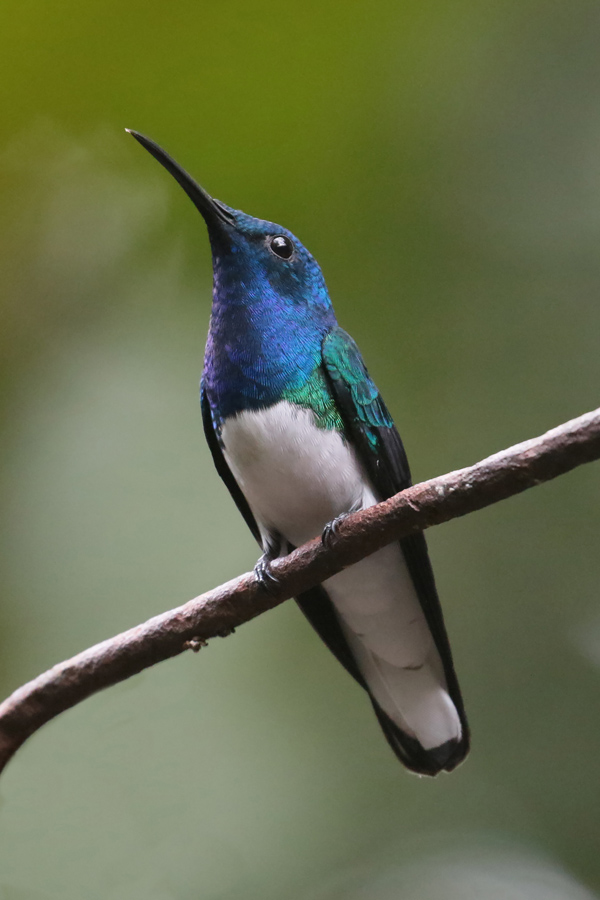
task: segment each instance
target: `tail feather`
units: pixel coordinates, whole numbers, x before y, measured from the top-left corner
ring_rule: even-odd
[[[450,772],[462,762],[468,751],[468,744],[465,739],[448,741],[438,747],[425,750],[418,741],[401,730],[387,715],[371,696],[371,701],[377,718],[388,743],[400,761],[413,772],[423,775],[434,776],[443,771]]]
[[[454,721],[454,736],[435,744],[435,735],[431,733],[427,748],[416,736],[412,727],[400,725],[397,707],[390,706],[390,698],[386,694],[384,679],[375,677],[377,669],[374,659],[371,666],[365,664],[367,656],[372,656],[342,623],[327,591],[323,586],[318,586],[300,595],[297,599],[298,605],[310,623],[337,659],[368,693],[379,723],[390,746],[400,761],[409,769],[419,774],[434,776],[443,770],[452,771],[465,757],[469,748],[469,734],[462,713],[462,701],[459,693],[456,698],[450,685],[445,699],[436,677],[443,670],[436,659],[428,662],[427,670],[430,675],[430,687],[439,691],[438,700],[446,706],[449,717]],[[401,679],[417,675],[422,671],[399,670],[396,676]],[[394,695],[402,698],[406,685],[396,684]]]
[[[367,684],[369,693],[380,709],[406,734],[410,735],[426,750],[432,750],[453,740],[459,741],[462,736],[462,727],[458,713],[448,693],[443,676],[440,677],[436,650],[432,646],[430,656],[416,669],[404,668],[393,665],[375,655],[342,622],[342,627],[347,641]]]

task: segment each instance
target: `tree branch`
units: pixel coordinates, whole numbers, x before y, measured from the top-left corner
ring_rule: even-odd
[[[198,650],[208,639],[230,633],[237,626],[330,577],[396,539],[477,510],[556,477],[584,463],[600,458],[600,408],[570,421],[538,437],[502,451],[474,465],[418,484],[375,506],[348,516],[341,524],[333,548],[325,548],[318,537],[271,565],[279,583],[272,596],[261,589],[252,574],[245,574],[180,606],[99,644],[54,667],[17,690],[0,705],[0,771],[26,739],[49,720],[94,693],[188,649]]]

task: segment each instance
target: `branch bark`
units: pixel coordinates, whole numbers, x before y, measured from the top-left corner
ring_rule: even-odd
[[[161,661],[175,656],[187,649],[199,649],[208,639],[229,634],[234,628],[333,575],[395,540],[475,511],[565,473],[582,464],[600,458],[600,408],[552,429],[543,435],[503,450],[472,466],[449,473],[411,487],[374,507],[352,514],[341,523],[333,548],[325,548],[318,537],[272,565],[279,584],[273,594],[264,593],[251,573],[247,573],[93,647],[57,665],[14,692],[0,706],[0,771],[29,736],[52,718],[98,691],[124,680]]]

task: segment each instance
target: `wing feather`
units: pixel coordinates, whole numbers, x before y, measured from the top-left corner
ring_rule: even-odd
[[[244,495],[230,469],[225,459],[218,432],[207,395],[203,385],[201,384],[200,396],[203,425],[206,439],[211,452],[216,470],[228,489],[237,507],[253,535],[259,544],[261,543],[260,531],[256,520]]]

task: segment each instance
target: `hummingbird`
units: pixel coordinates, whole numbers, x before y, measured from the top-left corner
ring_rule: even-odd
[[[201,383],[201,410],[206,438],[217,470],[263,553],[254,570],[264,588],[272,587],[271,562],[318,535],[330,544],[342,517],[390,497],[412,484],[405,450],[390,415],[353,339],[338,324],[319,264],[293,233],[275,223],[250,216],[212,197],[155,142],[137,132],[127,130],[176,179],[201,214],[208,230],[213,262],[213,301]],[[385,547],[296,598],[299,607],[329,649],[367,693],[384,734],[397,757],[410,771],[431,776],[456,768],[469,750],[469,731],[424,535],[417,533]]]

